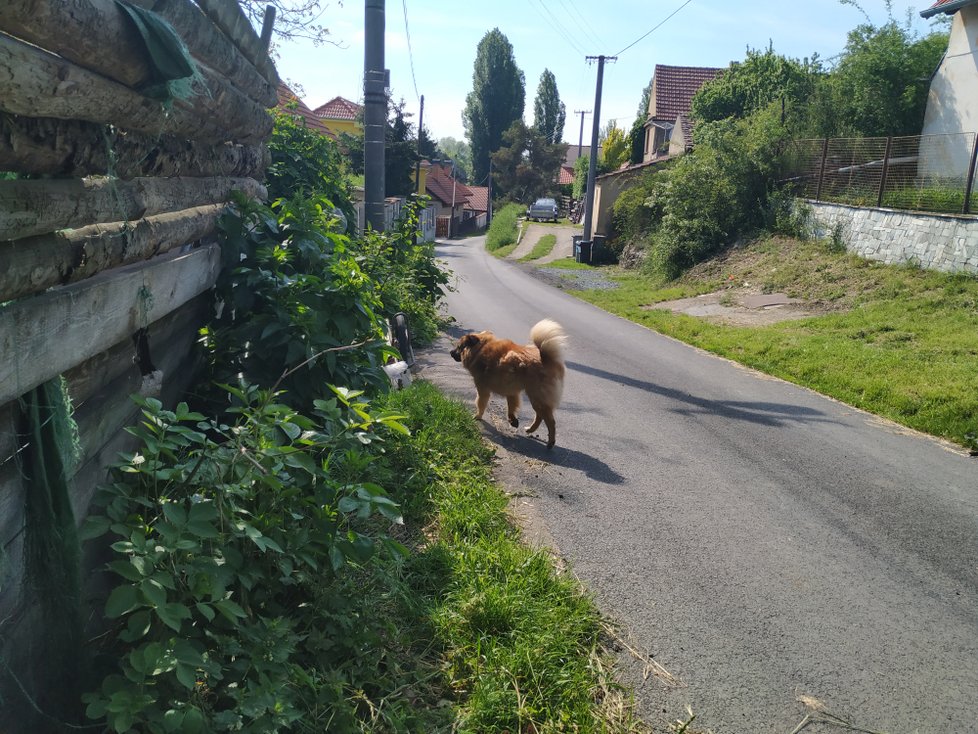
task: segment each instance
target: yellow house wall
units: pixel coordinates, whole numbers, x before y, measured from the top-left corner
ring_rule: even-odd
[[[333,133],[338,136],[344,133],[350,135],[358,135],[362,134],[362,129],[359,123],[354,120],[344,120],[325,118],[321,118],[324,125]]]

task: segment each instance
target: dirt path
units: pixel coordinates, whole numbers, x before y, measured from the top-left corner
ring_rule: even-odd
[[[547,225],[535,223],[524,223],[525,231],[518,247],[506,259],[518,260],[531,252],[533,248],[545,234],[555,234],[557,241],[550,254],[533,262],[540,264],[544,264],[573,255],[572,236],[581,233],[580,227],[573,225]]]

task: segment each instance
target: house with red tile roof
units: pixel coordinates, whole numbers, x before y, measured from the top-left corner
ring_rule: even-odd
[[[657,64],[654,69],[647,118],[643,162],[648,162],[671,153],[682,152],[689,145],[688,132],[691,127],[689,119],[692,98],[700,88],[723,72],[722,68],[672,66]],[[670,145],[674,132],[678,132],[680,138],[675,146]],[[674,151],[680,145],[684,148]]]
[[[280,81],[277,87],[278,105],[277,109],[292,115],[294,119],[307,128],[335,140],[336,136],[327,127],[317,115],[284,83]]]
[[[314,112],[333,133],[338,136],[342,134],[362,135],[362,114],[363,106],[341,97],[337,96],[319,107],[315,108]]]
[[[444,222],[439,225],[439,236],[448,236],[447,220],[454,219],[450,232],[469,231],[485,227],[490,204],[488,187],[468,185],[453,177],[452,163],[435,161],[431,163],[424,181],[426,193],[431,197],[436,209],[436,217]]]
[[[978,0],[939,0],[919,14],[925,19],[942,14],[953,15],[948,48],[937,70],[931,79],[922,132],[924,136],[956,136],[952,138],[936,138],[926,137],[922,140],[921,161],[933,161],[932,165],[922,164],[918,173],[945,176],[966,176],[970,164],[973,137],[962,133],[978,133],[978,13]],[[941,155],[927,155],[924,147],[929,146],[942,146]]]
[[[465,205],[471,195],[470,189],[465,184],[454,177],[452,163],[434,161],[428,171],[425,181],[425,191],[431,198],[436,210],[436,217],[438,221],[438,235],[444,237],[456,232],[465,217]]]

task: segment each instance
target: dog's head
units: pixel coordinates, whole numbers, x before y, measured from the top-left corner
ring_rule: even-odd
[[[472,333],[462,336],[458,341],[455,346],[450,352],[451,357],[458,362],[462,362],[467,350],[477,349],[481,344],[485,332],[480,333]]]

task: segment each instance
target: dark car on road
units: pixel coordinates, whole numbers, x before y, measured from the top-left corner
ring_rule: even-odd
[[[555,200],[551,198],[541,198],[536,200],[533,204],[527,211],[527,220],[544,221],[551,220],[557,223],[559,215],[559,210]]]

